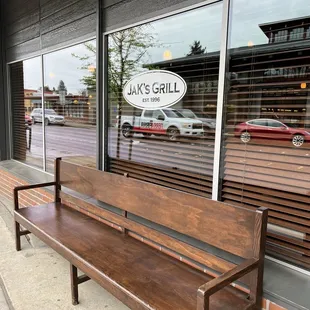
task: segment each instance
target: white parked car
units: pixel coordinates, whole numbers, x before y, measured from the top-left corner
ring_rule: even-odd
[[[176,140],[178,136],[200,137],[204,135],[203,125],[202,121],[195,119],[187,118],[182,115],[178,110],[169,108],[153,110],[142,110],[141,116],[122,116],[121,119],[121,124],[120,124],[123,136],[127,138],[131,138],[134,132],[143,133],[144,136],[159,135],[167,135],[170,140]]]
[[[64,125],[65,123],[65,119],[63,116],[59,115],[52,109],[45,109],[44,122],[45,125],[54,124]],[[42,123],[42,108],[35,108],[32,112],[30,116],[31,116],[33,124],[38,123]]]

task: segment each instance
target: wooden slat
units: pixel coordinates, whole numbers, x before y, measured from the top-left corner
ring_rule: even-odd
[[[7,49],[6,53],[7,57],[7,61],[9,62],[13,61],[32,56],[39,55],[40,47],[40,38],[38,37],[23,43]]]
[[[94,36],[96,31],[96,14],[91,14],[75,21],[62,27],[56,29],[44,34],[41,36],[42,40],[42,49],[48,50],[49,48],[57,46],[61,46],[66,41],[68,45],[68,39],[71,42],[75,40],[81,40],[81,38],[88,39]]]
[[[55,12],[55,5],[53,0],[52,4],[51,11],[47,10],[47,6],[43,7],[42,11],[45,13],[45,18],[42,19],[40,29],[42,34],[44,34],[69,24],[74,21],[82,18],[95,12],[96,10],[96,4],[97,4],[95,0],[82,0],[78,1],[70,1],[73,2],[71,5],[63,7],[63,5],[60,5],[56,8],[62,8]],[[65,1],[58,1],[63,4]]]
[[[229,181],[242,183],[243,182],[248,185],[256,186],[259,187],[263,187],[268,186],[267,189],[270,188],[268,189],[278,190],[283,192],[287,191],[287,192],[296,194],[307,195],[309,191],[307,188],[302,188],[295,186],[284,185],[281,183],[271,183],[267,180],[261,181],[263,180],[258,180],[251,178],[245,178],[241,176],[227,175],[226,174],[225,179],[225,180]]]
[[[174,175],[178,178],[182,180],[190,180],[190,182],[195,182],[195,181],[199,183],[202,182],[207,185],[211,180],[212,183],[212,176],[207,175],[203,174],[192,173],[188,171],[184,170],[177,170],[172,168],[168,168],[162,169],[158,166],[152,165],[148,165],[134,162],[110,158],[112,166],[113,164],[121,166],[125,168],[126,167],[135,167],[138,169],[145,171],[151,171],[165,176],[169,176]]]
[[[6,25],[5,30],[6,37],[7,36],[9,36],[22,30],[29,27],[34,24],[39,23],[39,13],[40,15],[39,6],[37,9],[33,11],[29,11],[26,16],[24,16],[20,18],[12,24]]]
[[[239,191],[234,191],[230,189],[229,192],[224,194],[223,197],[229,199],[238,201],[258,207],[266,207],[273,211],[281,212],[298,217],[299,217],[310,220],[310,214],[309,212],[288,207],[284,207],[280,205],[271,202],[271,204],[268,199],[269,198],[265,198],[266,202],[261,200],[261,195],[257,194]]]
[[[280,219],[278,216],[274,217],[269,215],[268,222],[276,225],[295,230],[300,232],[307,233],[309,232],[309,227],[291,222],[284,219]],[[224,202],[232,205],[237,206],[251,210],[253,210],[253,211],[257,209],[255,206],[252,206],[247,204],[243,204],[235,200],[225,199],[223,199]],[[272,211],[271,214],[273,214]]]
[[[296,252],[290,251],[290,249],[285,248],[276,246],[271,243],[267,242],[267,249],[287,257],[290,257],[294,259],[304,263],[305,264],[310,265],[310,258]]]
[[[194,195],[188,194],[178,191],[172,191],[167,188],[112,174],[70,164],[61,161],[60,166],[61,173],[60,178],[62,185],[84,194],[89,195],[99,200],[164,226],[169,227],[174,230],[215,246],[237,255],[248,258],[252,255],[251,251],[253,239],[253,231],[255,216],[255,212],[247,212],[243,209],[235,208],[228,205],[222,205],[218,202],[210,200]]]
[[[236,266],[236,265],[193,246],[179,240],[176,243],[176,239],[161,232],[147,227],[122,216],[94,205],[86,201],[73,196],[69,195],[62,191],[61,196],[63,203],[71,203],[81,208],[94,215],[121,226],[138,234],[143,237],[153,241],[174,251],[184,256],[192,259],[212,269],[222,273],[227,271]]]
[[[171,182],[167,182],[160,180],[156,180],[154,177],[150,176],[144,176],[137,173],[130,173],[128,176],[135,179],[159,185],[178,190],[197,195],[209,198],[211,198],[211,189],[206,189],[201,187],[197,189],[191,189],[191,188],[178,185]],[[127,170],[113,169],[112,168],[110,172],[112,172],[120,175],[124,175],[124,173],[127,173]]]
[[[271,232],[268,232],[268,236],[271,238],[276,239],[283,241],[287,243],[293,244],[301,248],[310,249],[310,241],[297,239],[297,238],[285,236],[284,235]]]
[[[259,191],[259,193],[260,193],[267,196],[278,197],[282,198],[289,203],[292,204],[297,201],[308,204],[309,203],[309,199],[308,195],[303,196],[299,194],[280,191],[263,187],[259,187],[259,190],[256,186],[252,186],[248,184],[244,184],[237,182],[224,181],[224,187],[229,188],[231,187],[234,188],[242,189],[246,191],[250,191],[255,192]]]
[[[170,183],[159,180],[156,180],[150,177],[148,177],[142,176],[136,173],[131,173],[129,177],[142,181],[167,187],[173,189],[182,191],[196,195],[203,196],[201,197],[211,198],[211,190],[209,189],[202,191],[197,190],[182,186],[177,185],[173,183]],[[115,173],[123,176],[125,171],[123,171],[115,169],[113,169],[109,172]]]
[[[39,22],[34,24],[33,24],[30,26],[21,30],[20,31],[9,36],[5,39],[6,48],[9,48],[22,43],[26,42],[35,38],[39,37],[40,33],[40,26]]]
[[[305,204],[294,201],[290,201],[286,199],[280,198],[275,197],[270,194],[264,193],[260,191],[257,191],[257,187],[254,192],[250,191],[249,192],[246,188],[240,189],[233,187],[226,186],[226,184],[224,184],[223,191],[224,193],[228,193],[242,196],[243,195],[247,197],[255,198],[259,200],[260,201],[265,201],[269,203],[272,203],[272,205],[278,206],[284,206],[288,208],[287,213],[292,213],[296,212],[296,215],[298,215],[299,210],[309,211],[309,207],[308,204]],[[304,214],[308,214],[308,211],[307,213]]]
[[[158,170],[152,169],[146,169],[148,168],[142,169],[141,170],[139,166],[134,164],[130,166],[122,166],[124,165],[117,163],[119,162],[114,162],[110,165],[110,169],[115,169],[122,170],[125,172],[139,174],[146,176],[149,176],[153,178],[181,185],[185,186],[183,187],[201,188],[202,191],[204,191],[205,187],[211,187],[212,182],[205,182],[199,179],[199,175],[197,173],[197,178],[190,178],[182,176],[178,177],[171,173],[166,175],[157,171]]]
[[[291,244],[290,242],[286,242],[280,239],[268,238],[268,242],[272,243],[273,244],[281,246],[292,249],[296,251],[301,253],[306,256],[310,256],[310,250],[307,249],[299,246],[294,245],[296,244]]]

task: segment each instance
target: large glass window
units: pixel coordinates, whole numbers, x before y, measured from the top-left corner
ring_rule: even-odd
[[[236,205],[240,205],[253,209],[260,207],[269,207],[269,218],[267,248],[267,253],[309,269],[310,263],[309,197],[310,189],[310,61],[309,18],[310,3],[299,0],[270,0],[254,1],[232,0],[228,50],[229,61],[226,87],[225,118],[222,172],[222,200]]]
[[[96,44],[94,40],[86,43],[44,55],[44,71],[45,95],[44,99],[45,107],[45,113],[44,118],[46,141],[46,158],[48,171],[53,171],[53,160],[57,157],[67,157],[80,163],[90,165],[96,167],[96,57]]]
[[[42,81],[41,60],[40,57],[28,60],[15,63],[10,66],[11,86],[12,123],[13,153],[13,158],[41,169],[43,168],[43,134],[42,125],[34,126],[35,119],[34,118],[33,111],[40,110],[42,107]],[[37,120],[41,119],[41,115],[37,114]]]
[[[109,103],[109,170],[120,174],[127,173],[132,177],[197,194],[210,197],[212,189],[212,180],[218,83],[222,7],[222,3],[217,3],[167,18],[108,35],[109,55]],[[125,99],[123,95],[124,86],[130,79],[143,72],[156,72],[156,70],[163,70],[174,73],[185,80],[187,91],[185,96],[170,107],[159,109],[154,108],[142,110],[129,104]],[[166,85],[168,81],[164,79],[160,81],[162,88],[162,93],[173,92],[173,86]],[[141,82],[147,83],[146,79]]]
[[[83,165],[96,166],[96,40],[88,42],[52,53],[43,56],[43,69],[41,65],[41,57],[23,61],[10,65],[12,105],[13,158],[41,169],[44,169],[44,153],[46,157],[46,171],[53,172],[53,162],[56,157],[70,157],[70,160]],[[44,72],[44,87],[42,79],[42,72]],[[44,104],[41,103],[44,96]],[[43,143],[45,134],[45,146]]]

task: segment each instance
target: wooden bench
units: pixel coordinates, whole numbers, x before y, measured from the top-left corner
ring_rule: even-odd
[[[78,285],[90,279],[94,280],[132,309],[171,309],[175,310],[204,309],[261,309],[263,272],[267,214],[267,209],[252,210],[235,207],[201,197],[122,176],[80,166],[57,159],[55,163],[55,181],[49,183],[21,186],[14,188],[16,235],[16,250],[21,250],[20,237],[31,232],[69,261],[71,265],[71,287],[73,304],[78,304]],[[44,205],[19,209],[18,198],[18,191],[55,185],[55,202]],[[242,262],[238,265],[171,236],[176,232],[242,258]],[[240,279],[249,286],[249,294],[236,289],[231,283]],[[108,208],[98,207],[98,201],[120,209],[120,212],[113,212]],[[182,260],[203,265],[204,272],[182,262]],[[215,277],[209,276],[211,270],[220,276]],[[78,276],[77,268],[83,272],[84,276]],[[81,194],[87,195],[87,199],[81,199]]]

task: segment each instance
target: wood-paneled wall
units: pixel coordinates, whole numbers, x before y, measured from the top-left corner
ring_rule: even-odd
[[[4,128],[5,118],[5,67],[5,63],[3,55],[4,54],[4,50],[2,38],[3,38],[2,32],[3,28],[2,22],[3,18],[2,4],[2,0],[0,0],[0,124],[2,124],[0,128],[0,161],[3,160],[7,159],[7,149],[6,145],[7,141],[6,136],[6,128]]]
[[[72,44],[95,37],[96,33],[96,23],[97,17],[96,12],[97,0],[12,0],[4,2],[4,41],[6,52],[6,61],[9,62],[37,55],[40,51],[46,52]]]
[[[95,37],[96,33],[97,16],[96,11],[98,0],[12,0],[8,1],[3,1],[4,19],[4,39],[6,54],[6,61],[9,62],[38,55],[40,51],[47,52],[72,44]],[[107,31],[135,23],[150,18],[201,2],[201,0],[168,0],[164,1],[158,0],[102,0],[103,14],[105,29]]]
[[[109,31],[135,23],[164,14],[183,8],[203,2],[200,0],[143,0],[103,0],[104,15],[104,19],[106,28],[106,31]]]

